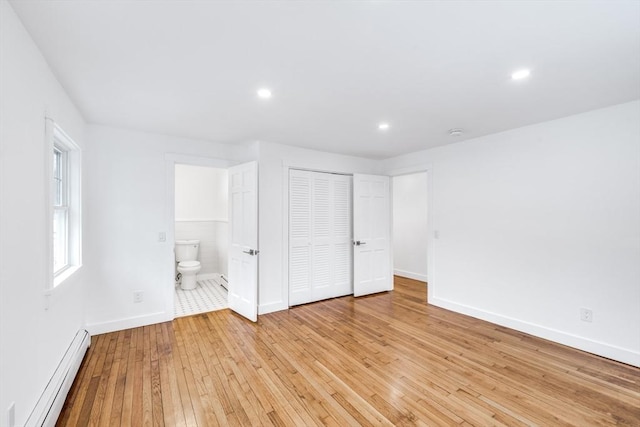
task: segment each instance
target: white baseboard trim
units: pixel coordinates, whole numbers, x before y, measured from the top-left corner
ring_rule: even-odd
[[[258,306],[258,313],[259,315],[264,314],[266,314],[279,311],[286,310],[289,308],[287,305],[282,302],[272,302],[274,303],[270,303]]]
[[[65,402],[68,393],[79,369],[85,354],[91,343],[91,338],[87,330],[81,329],[76,334],[55,371],[53,375],[39,399],[25,424],[25,427],[50,427],[54,426]]]
[[[137,316],[106,322],[88,324],[87,329],[92,336],[100,334],[123,330],[143,326],[169,321],[173,320],[173,314],[164,312],[156,312],[145,315]]]
[[[494,313],[489,312],[441,298],[431,298],[430,304],[456,312],[503,326],[532,335],[607,358],[638,367],[640,367],[640,352],[589,339],[561,331],[545,327]]]
[[[394,271],[394,275],[425,282],[427,282],[427,275],[396,269]]]

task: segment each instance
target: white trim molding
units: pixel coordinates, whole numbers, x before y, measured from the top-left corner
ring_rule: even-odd
[[[632,350],[619,347],[609,344],[592,340],[565,332],[553,329],[501,315],[454,302],[449,300],[435,297],[429,300],[430,304],[459,313],[506,327],[538,337],[594,354],[600,356],[618,361],[638,367],[640,367],[640,353]]]
[[[174,311],[169,312],[158,312],[125,318],[107,322],[87,324],[87,329],[92,336],[100,334],[112,332],[160,323],[173,320],[175,316]],[[172,290],[175,290],[173,286]]]
[[[412,272],[396,269],[394,269],[394,275],[420,281],[427,282],[427,275],[422,274],[418,273]]]
[[[91,340],[89,333],[85,330],[81,329],[76,334],[51,378],[48,383],[25,424],[26,427],[50,427],[55,426],[58,417],[62,409],[69,391],[76,376],[87,350],[90,346]]]
[[[279,302],[275,302],[264,304],[258,304],[258,314],[260,315],[289,309],[288,303],[281,301],[277,301]]]

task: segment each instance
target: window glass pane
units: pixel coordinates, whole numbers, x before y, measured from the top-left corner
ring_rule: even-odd
[[[59,169],[60,157],[61,153],[58,149],[54,149],[53,164],[53,174],[54,178],[59,177],[59,173],[60,167]]]
[[[62,204],[62,187],[61,189],[62,182],[60,179],[54,178],[54,206],[61,206]]]
[[[54,201],[54,206],[59,205],[59,199],[60,201],[59,192],[59,183],[60,181],[59,176],[59,172],[60,152],[54,149],[53,156],[53,167]]]
[[[63,177],[63,173],[65,166],[65,157],[64,153],[59,150],[54,148],[53,163],[54,196],[54,206],[62,206],[65,201],[63,185],[64,185]]]
[[[68,262],[67,249],[68,211],[65,209],[54,209],[53,228],[53,244],[54,272],[57,272],[67,266]]]

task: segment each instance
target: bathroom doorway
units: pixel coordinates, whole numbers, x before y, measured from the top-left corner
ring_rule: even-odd
[[[200,264],[200,268],[196,275],[196,286],[192,289],[184,290],[181,285],[182,275],[177,268],[177,261],[174,266],[175,278],[175,293],[174,297],[175,317],[179,317],[228,308],[228,293],[227,295],[229,233],[228,226],[228,176],[227,169],[175,163],[175,212],[174,236],[176,243],[183,241],[198,242],[198,251],[197,260]]]
[[[428,251],[429,234],[428,229],[428,174],[426,170],[421,172],[392,177],[393,199],[393,221],[394,275],[408,278],[427,283]]]

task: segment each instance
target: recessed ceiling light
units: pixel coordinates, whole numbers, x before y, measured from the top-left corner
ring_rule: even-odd
[[[268,99],[272,97],[272,93],[270,89],[266,88],[262,88],[257,91],[258,98],[259,97],[263,99]]]
[[[514,80],[520,80],[526,78],[530,76],[530,70],[528,69],[522,69],[512,73],[511,78]]]
[[[383,122],[379,124],[378,127],[379,130],[388,130],[390,127],[389,123]]]

